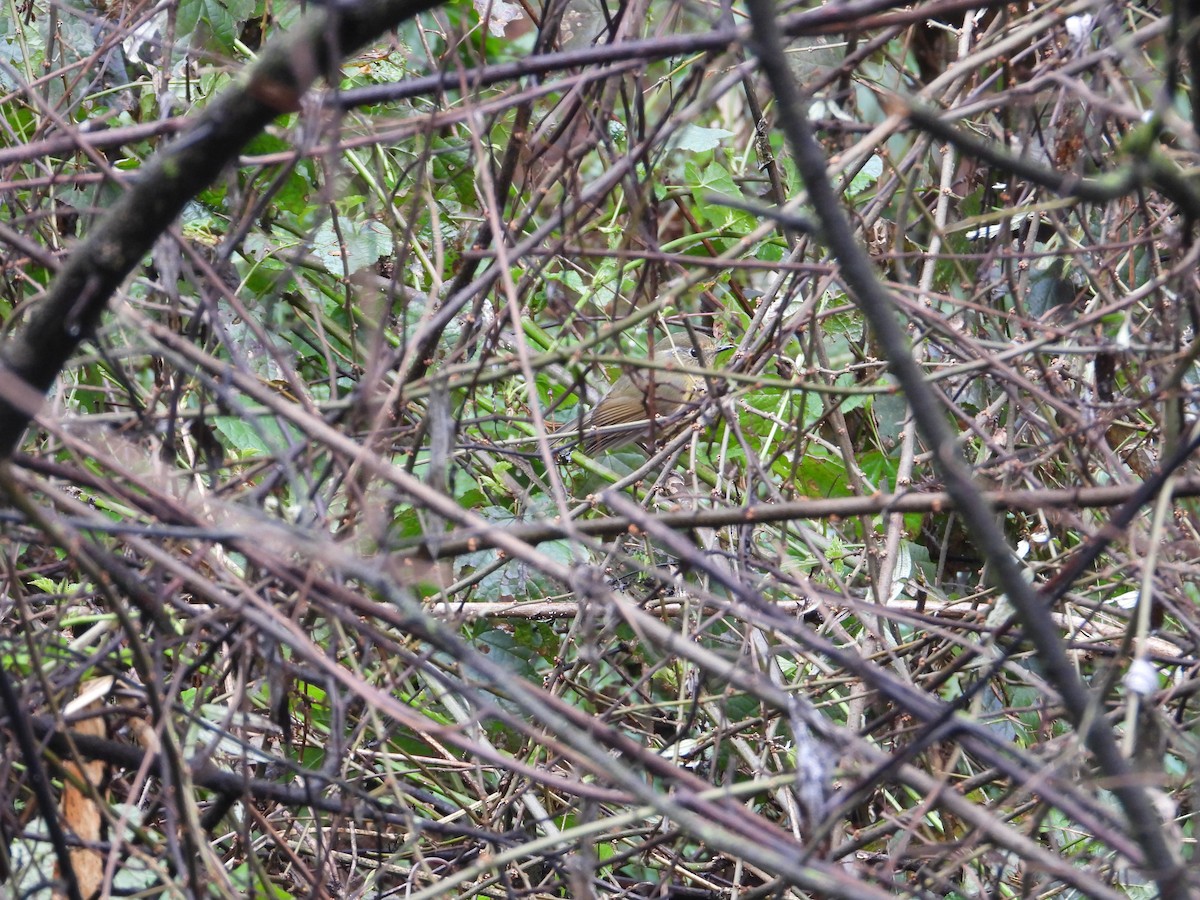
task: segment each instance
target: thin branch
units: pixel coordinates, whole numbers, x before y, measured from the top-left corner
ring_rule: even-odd
[[[776,96],[779,120],[823,231],[823,236],[841,265],[846,287],[870,324],[897,380],[905,391],[914,418],[952,497],[992,576],[1018,612],[1048,678],[1060,693],[1070,718],[1084,731],[1085,741],[1106,774],[1129,819],[1131,832],[1144,850],[1151,875],[1166,898],[1181,898],[1191,894],[1184,879],[1182,862],[1167,842],[1159,814],[1145,789],[1138,785],[1105,717],[1096,714],[1094,702],[1067,655],[1051,615],[1027,581],[991,509],[975,485],[944,412],[944,406],[913,357],[898,322],[893,301],[874,276],[873,263],[857,241],[827,175],[828,162],[807,118],[806,104],[788,67],[770,0],[748,0],[756,51]]]
[[[336,48],[339,58],[399,23],[439,4],[436,0],[359,0],[352,4],[332,4],[323,11],[305,18],[295,30],[266,48],[245,79],[211,103],[188,130],[150,160],[133,183],[70,256],[49,289],[17,331],[0,348],[0,458],[9,458],[41,400],[79,344],[93,332],[110,298],[192,197],[216,178],[247,142],[280,114],[298,109],[300,99],[312,83],[338,61],[330,50]]]

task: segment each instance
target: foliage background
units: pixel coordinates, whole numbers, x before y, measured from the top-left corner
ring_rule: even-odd
[[[743,8],[663,3],[444,6],[403,21],[263,131],[189,205],[124,283],[97,332],[73,358],[7,471],[1,647],[6,674],[2,870],[18,893],[90,893],[63,876],[65,846],[84,843],[105,892],[231,896],[934,896],[1001,895],[1149,896],[1171,879],[1147,869],[1144,835],[1130,825],[1004,599],[990,588],[988,561],[941,493],[936,455],[917,435],[876,338],[847,294],[814,217],[746,34]],[[794,6],[777,10],[835,184],[970,462],[1031,582],[1045,587],[1085,550],[1100,549],[1052,608],[1063,646],[1161,818],[1155,825],[1186,860],[1193,846],[1197,522],[1190,501],[1134,508],[1127,528],[1104,532],[1111,510],[1192,439],[1195,323],[1193,28],[1185,10],[1085,3]],[[70,252],[160,150],[224,92],[239,90],[259,49],[299,29],[301,7],[257,2],[55,6],[36,2],[2,12],[2,314],[17,334]],[[719,357],[692,426],[649,447],[561,460],[554,441],[622,370],[702,331],[736,347]],[[54,835],[51,799],[75,788],[98,804],[96,836]],[[1061,174],[1123,179],[1124,189],[1090,194]],[[1183,464],[1163,497],[1194,492]],[[906,112],[942,109],[941,125]]]

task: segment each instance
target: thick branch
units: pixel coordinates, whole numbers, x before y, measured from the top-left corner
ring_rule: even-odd
[[[839,261],[848,293],[863,312],[887,357],[890,369],[904,390],[919,430],[933,452],[934,460],[968,530],[988,562],[993,579],[1015,607],[1050,682],[1056,687],[1071,718],[1083,733],[1087,745],[1106,774],[1129,819],[1129,828],[1144,850],[1152,874],[1165,898],[1187,896],[1180,860],[1167,843],[1161,821],[1146,791],[1136,783],[1129,764],[1119,749],[1108,721],[1096,713],[1091,697],[1068,658],[1050,612],[1027,581],[990,507],[972,481],[970,469],[959,451],[941,401],[913,357],[896,316],[895,305],[874,274],[871,260],[858,242],[827,176],[827,161],[805,113],[806,103],[787,65],[771,1],[747,0],[752,20],[755,49],[776,96],[779,120],[829,247]]]
[[[303,93],[341,58],[402,21],[437,5],[436,0],[358,0],[352,4],[331,4],[327,10],[309,17],[283,39],[268,46],[245,80],[210,104],[188,131],[151,159],[123,195],[71,255],[44,298],[37,303],[22,326],[0,348],[0,458],[9,458],[41,400],[81,341],[94,330],[109,299],[194,195],[215,180],[227,163],[278,114],[297,109]]]

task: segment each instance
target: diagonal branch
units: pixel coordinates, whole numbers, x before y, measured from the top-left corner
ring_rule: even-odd
[[[839,262],[847,290],[868,321],[886,355],[890,369],[905,392],[914,417],[970,534],[987,560],[992,577],[1016,609],[1048,678],[1059,692],[1066,709],[1110,782],[1128,817],[1130,830],[1141,845],[1164,898],[1187,896],[1181,862],[1166,841],[1162,823],[1146,791],[1135,783],[1129,763],[1120,751],[1107,719],[1095,713],[1091,697],[1068,658],[1049,610],[1026,580],[987,502],[976,487],[944,413],[944,406],[909,350],[895,312],[895,304],[875,276],[870,258],[857,241],[827,175],[827,161],[808,120],[804,98],[789,71],[770,0],[748,0],[756,52],[777,99],[780,123],[822,228],[823,237]]]
[[[278,115],[298,109],[302,95],[343,56],[405,20],[438,5],[437,0],[360,0],[345,4],[331,4],[323,11],[308,17],[286,38],[268,46],[243,81],[209,105],[189,130],[151,159],[118,202],[93,226],[87,238],[75,249],[46,294],[0,350],[0,458],[9,458],[43,398],[76,348],[94,329],[109,300],[191,198],[211,182],[253,137]]]

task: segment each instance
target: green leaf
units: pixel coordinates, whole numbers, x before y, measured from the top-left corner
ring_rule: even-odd
[[[881,159],[878,155],[874,155],[864,164],[851,181],[846,192],[854,196],[876,183],[883,170],[883,164]]]
[[[343,218],[340,222],[341,239],[344,243],[339,242],[339,236],[331,221],[323,223],[313,236],[313,252],[322,262],[327,270],[334,275],[351,274],[373,265],[382,257],[391,255],[393,248],[393,239],[390,229],[380,221],[373,219],[358,221]]]
[[[685,166],[685,176],[690,186],[698,215],[708,224],[716,228],[727,228],[738,233],[745,233],[753,229],[757,223],[754,216],[721,204],[717,198],[722,197],[739,198],[741,191],[731,173],[719,163],[711,163],[702,169],[691,161]]]
[[[733,136],[733,132],[718,128],[707,128],[689,124],[680,130],[670,144],[671,149],[677,149],[687,152],[698,153],[712,150],[719,146],[722,140]]]
[[[690,161],[685,168],[685,175],[692,188],[698,203],[706,204],[705,194],[712,193],[735,197],[740,196],[740,192],[734,179],[727,169],[718,163],[711,163],[703,168]]]
[[[1053,309],[1071,303],[1075,296],[1075,290],[1069,279],[1063,277],[1064,265],[1062,259],[1055,259],[1047,267],[1031,272],[1029,293],[1026,299],[1026,305],[1030,313],[1037,318],[1043,316]]]
[[[271,419],[257,419],[252,423],[239,417],[221,416],[212,420],[215,430],[223,437],[234,454],[240,459],[249,459],[273,456],[303,438],[302,431],[289,424],[283,424]]]
[[[255,13],[256,0],[182,0],[179,6],[177,16],[178,33],[191,36],[193,47],[212,45],[226,52],[232,52],[242,24]]]

